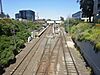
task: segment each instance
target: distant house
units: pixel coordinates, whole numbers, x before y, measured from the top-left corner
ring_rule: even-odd
[[[20,10],[18,14],[17,12],[15,15],[15,19],[22,20],[36,21],[35,20],[35,12],[31,10]]]

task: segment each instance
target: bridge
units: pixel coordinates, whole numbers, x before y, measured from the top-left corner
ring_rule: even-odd
[[[47,20],[47,24],[51,25],[52,24],[61,24],[63,22],[60,20]]]

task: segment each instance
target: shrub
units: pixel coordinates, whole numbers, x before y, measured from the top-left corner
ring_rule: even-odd
[[[35,29],[37,29],[41,26],[38,24],[36,24],[32,22],[27,22],[27,23],[19,21],[8,19],[0,19],[0,65],[5,65],[9,64],[9,61],[14,59],[15,55],[17,55],[20,50],[20,49],[25,47],[24,43],[27,41],[28,35],[29,37],[31,33],[30,32]]]
[[[100,40],[100,27],[92,26],[92,24],[86,23],[80,23],[77,25],[75,25],[71,27],[71,33],[73,38],[80,41],[89,41],[95,44],[96,46],[94,47],[98,50],[100,50],[100,42],[99,44]]]
[[[100,51],[100,42],[96,44],[96,51]]]

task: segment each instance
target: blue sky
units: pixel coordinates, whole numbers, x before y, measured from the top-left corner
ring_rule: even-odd
[[[53,19],[59,19],[60,16],[64,16],[62,17],[67,18],[69,16],[71,16],[71,14],[76,12],[80,10],[79,8],[79,4],[75,2],[77,1],[75,0],[2,0],[3,4],[3,9],[6,14],[8,13],[12,18],[14,18],[14,14],[18,12],[18,11],[23,9],[26,10],[24,9],[29,10],[30,9],[34,11],[39,14],[39,18],[43,18],[48,19],[48,18]]]

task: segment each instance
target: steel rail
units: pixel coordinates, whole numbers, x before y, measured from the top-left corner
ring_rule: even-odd
[[[79,72],[76,66],[76,64],[70,50],[67,43],[65,42],[67,42],[66,37],[64,34],[63,30],[61,33],[62,33],[61,37],[62,37],[62,40],[61,42],[63,47],[63,51],[65,62],[67,73],[67,75],[69,75],[69,72],[66,59],[65,51],[64,47],[63,42],[62,42],[64,39],[66,46],[67,44],[67,49],[69,53],[71,58],[76,71],[77,75],[79,75]],[[63,35],[64,36],[62,36],[62,35]]]

